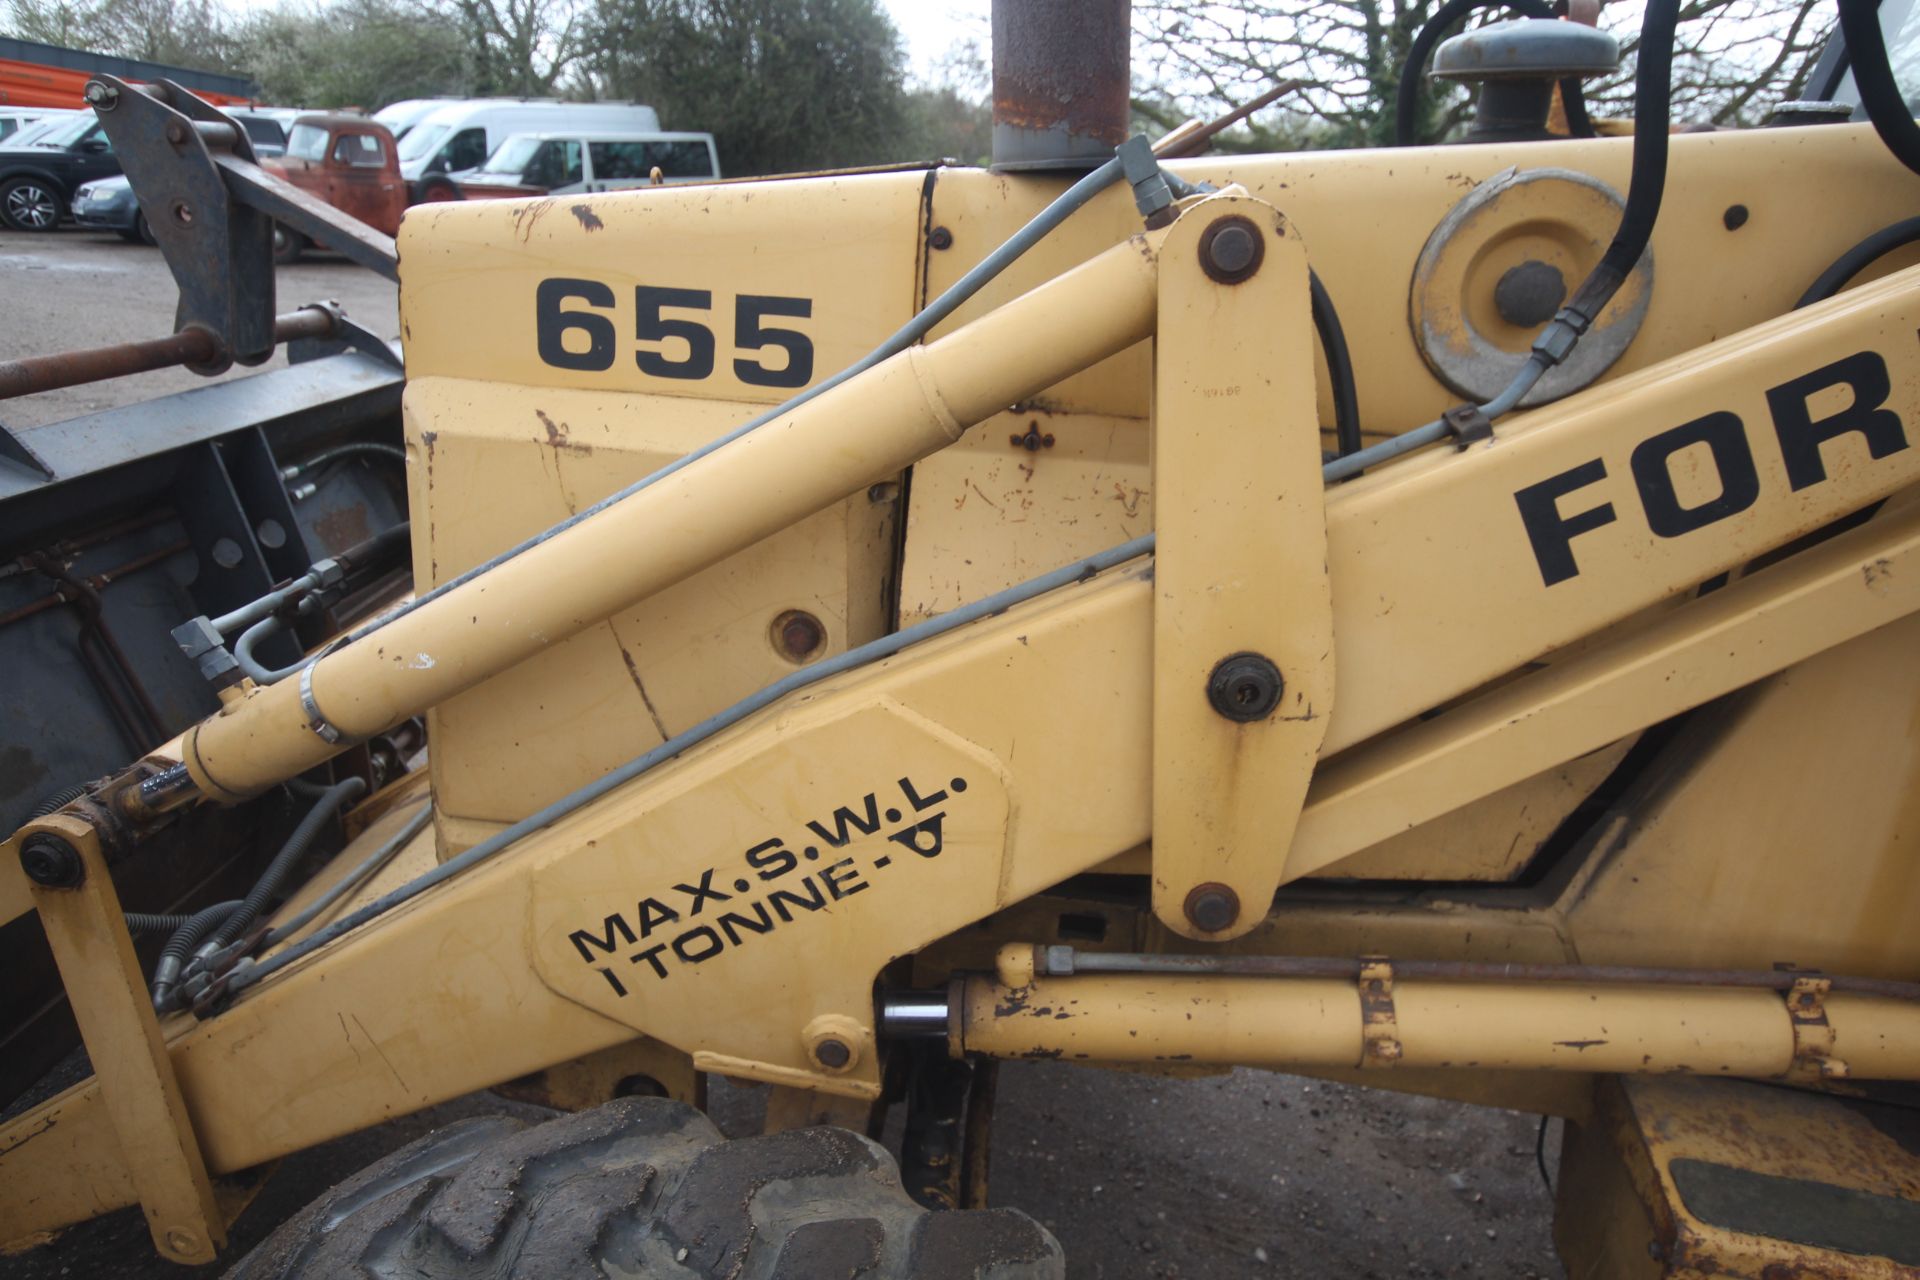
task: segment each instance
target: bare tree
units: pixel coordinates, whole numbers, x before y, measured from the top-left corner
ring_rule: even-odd
[[[1394,98],[1401,80],[1414,36],[1440,6],[1440,0],[1134,0],[1136,51],[1148,87],[1144,98],[1171,101],[1198,115],[1238,105],[1278,82],[1298,78],[1309,83],[1263,119],[1266,132],[1305,145],[1377,145],[1392,141]],[[1680,123],[1754,123],[1775,102],[1798,94],[1834,22],[1832,7],[1812,0],[1686,0],[1681,10],[1674,79],[1674,119]],[[1642,4],[1628,0],[1603,9],[1601,26],[1622,39],[1623,69],[1587,86],[1597,114],[1631,115],[1632,78]],[[1459,126],[1471,110],[1466,94],[1457,88],[1428,82],[1421,87],[1422,136],[1441,137]],[[1492,8],[1475,21],[1510,16]]]
[[[477,87],[481,93],[528,96],[551,95],[573,65],[587,52],[582,14],[572,0],[452,0],[452,9],[457,12],[467,32]]]

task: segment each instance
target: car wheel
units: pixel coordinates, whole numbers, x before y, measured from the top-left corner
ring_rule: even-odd
[[[21,231],[46,232],[55,230],[66,213],[65,200],[57,190],[43,180],[22,177],[14,179],[0,186],[0,219],[10,228]]]
[[[143,212],[137,212],[134,227],[135,237],[141,242],[149,246],[157,246],[157,240]]]
[[[273,257],[276,264],[289,265],[298,262],[308,243],[305,237],[276,223],[273,228]]]
[[[421,189],[420,202],[424,203],[457,201],[463,198],[457,187],[449,180],[440,180],[425,184]]]

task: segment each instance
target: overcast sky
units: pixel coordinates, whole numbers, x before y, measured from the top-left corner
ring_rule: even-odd
[[[907,51],[909,68],[916,78],[924,79],[952,46],[969,38],[976,39],[984,53],[989,44],[991,0],[883,0],[884,6],[903,37]]]

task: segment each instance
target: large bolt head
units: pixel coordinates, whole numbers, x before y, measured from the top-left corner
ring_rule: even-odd
[[[1281,673],[1271,661],[1259,653],[1245,652],[1229,656],[1216,665],[1208,680],[1207,695],[1213,708],[1227,719],[1243,723],[1265,720],[1277,708],[1285,686]]]
[[[1199,250],[1202,268],[1211,279],[1223,284],[1236,284],[1256,274],[1264,255],[1264,240],[1258,227],[1248,218],[1238,215],[1227,215],[1210,224],[1202,235]]]
[[[1195,887],[1188,895],[1184,903],[1184,912],[1189,922],[1196,928],[1204,932],[1215,933],[1228,929],[1236,922],[1240,913],[1240,904],[1236,893],[1231,887],[1215,882],[1209,882]]]
[[[66,840],[58,835],[42,832],[29,837],[23,842],[20,853],[22,869],[30,881],[43,887],[58,888],[73,888],[81,884],[85,877],[84,864],[78,851]]]

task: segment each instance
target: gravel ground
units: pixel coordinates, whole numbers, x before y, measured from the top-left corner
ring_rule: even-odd
[[[1181,1081],[1049,1063],[1008,1063],[1002,1070],[992,1166],[994,1200],[1034,1214],[1062,1239],[1074,1278],[1186,1277],[1192,1280],[1270,1275],[1333,1280],[1413,1276],[1561,1277],[1549,1240],[1550,1202],[1535,1166],[1533,1117],[1251,1071]],[[0,232],[0,297],[7,299],[0,360],[170,333],[176,292],[157,250],[123,243],[111,234],[68,230],[48,237]],[[536,1109],[477,1094],[289,1158],[234,1228],[232,1258],[326,1187],[438,1124],[492,1109],[536,1116]],[[50,1280],[66,1276],[173,1277],[189,1273],[156,1259],[137,1210],[125,1210],[73,1229],[49,1246],[0,1262],[0,1280]],[[396,293],[390,284],[342,259],[319,258],[278,272],[279,310],[318,298],[336,298],[361,322],[384,336],[397,332]],[[24,428],[198,384],[204,380],[177,369],[0,404],[0,423]],[[759,1090],[722,1084],[715,1088],[715,1115],[730,1135],[754,1131],[765,1102]]]

